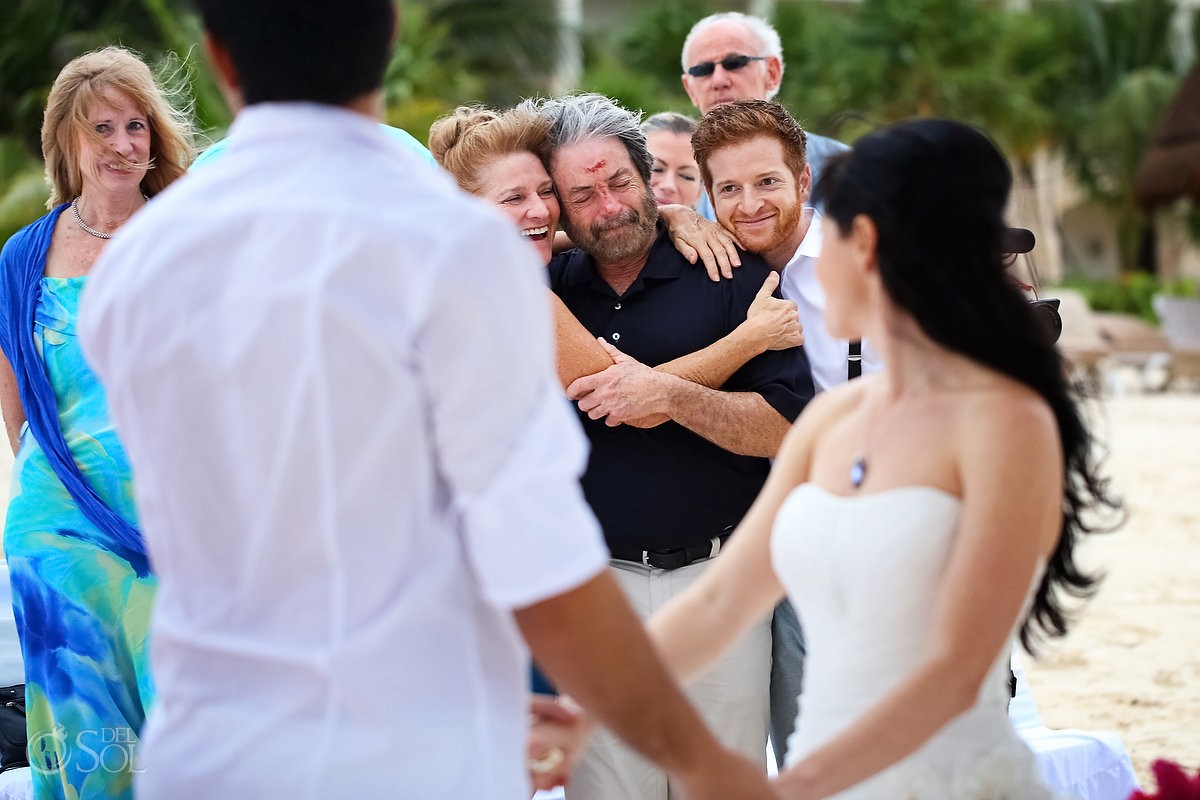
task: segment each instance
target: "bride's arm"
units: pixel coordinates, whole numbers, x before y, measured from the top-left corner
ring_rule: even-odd
[[[683,682],[707,665],[741,635],[773,609],[785,594],[770,561],[770,536],[778,510],[790,492],[807,478],[812,443],[816,435],[831,420],[833,407],[841,404],[826,392],[810,402],[786,437],[763,489],[715,562],[694,584],[671,600],[647,622],[647,630],[661,657],[677,681]]]
[[[963,414],[970,422],[952,427],[964,497],[956,543],[945,570],[934,616],[932,644],[925,662],[847,730],[779,775],[781,795],[794,800],[825,797],[855,785],[912,753],[954,717],[973,706],[994,660],[1007,646],[1039,562],[1052,550],[1059,531],[1063,481],[1057,431],[1049,409],[1034,400],[1010,400]]]

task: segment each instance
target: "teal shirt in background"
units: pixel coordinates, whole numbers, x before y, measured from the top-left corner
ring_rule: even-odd
[[[395,138],[411,150],[432,164],[437,165],[431,152],[418,140],[403,129],[380,123],[380,127],[383,131]],[[192,164],[191,168],[201,167],[214,160],[218,159],[224,152],[228,143],[228,138],[215,142],[197,157]]]

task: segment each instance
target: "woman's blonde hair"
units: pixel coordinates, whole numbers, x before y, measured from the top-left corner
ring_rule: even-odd
[[[479,176],[483,169],[498,159],[514,153],[529,152],[537,157],[549,169],[549,136],[550,120],[534,111],[518,108],[502,112],[493,111],[476,105],[458,107],[452,112],[438,119],[431,125],[428,143],[435,160],[455,177],[461,188],[473,194],[479,194],[481,190]]]
[[[130,168],[149,166],[140,188],[148,196],[153,196],[185,173],[194,155],[190,103],[175,108],[169,94],[156,81],[146,63],[136,53],[121,47],[109,46],[80,56],[68,63],[56,78],[47,101],[41,133],[46,179],[51,192],[47,207],[52,208],[79,195],[82,189],[79,140],[80,135],[92,139],[98,146],[105,146],[104,140],[93,128],[88,116],[95,104],[104,101],[103,92],[111,88],[125,94],[146,116],[150,132],[150,159],[148,164],[123,163]],[[174,74],[181,72],[176,59]]]

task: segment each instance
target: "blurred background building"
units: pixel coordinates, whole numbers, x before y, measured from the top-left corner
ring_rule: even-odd
[[[680,85],[680,47],[693,21],[714,10],[743,10],[769,17],[782,34],[787,70],[779,98],[807,128],[850,142],[875,126],[916,115],[960,118],[986,129],[1010,156],[1016,178],[1010,221],[1035,231],[1037,263],[1046,281],[1078,283],[1094,302],[1152,317],[1151,292],[1195,293],[1200,274],[1200,216],[1187,194],[1139,207],[1133,190],[1137,169],[1198,50],[1197,0],[661,0],[397,0],[402,23],[386,86],[388,120],[424,140],[430,121],[462,101],[505,106],[526,96],[578,90],[601,91],[647,113],[663,110],[693,111]],[[37,216],[45,197],[38,144],[41,110],[52,79],[64,62],[87,49],[114,42],[125,43],[156,61],[194,108],[209,138],[219,138],[230,120],[199,49],[200,27],[187,0],[8,0],[0,21],[0,239]]]

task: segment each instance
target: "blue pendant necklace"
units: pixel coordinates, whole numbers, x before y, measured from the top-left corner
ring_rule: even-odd
[[[871,396],[866,402],[872,401],[872,407],[879,406],[882,402],[883,406],[873,413],[874,408],[867,409],[866,432],[862,447],[856,452],[849,471],[849,479],[851,487],[856,490],[862,486],[868,474],[868,462],[867,457],[877,423],[880,418],[894,411],[896,407],[906,400],[911,399],[911,393],[915,391],[919,393],[933,389],[933,383],[927,379],[932,377],[938,364],[934,362],[929,364],[912,379],[907,382],[907,387],[892,398],[889,405],[886,391],[880,388],[881,400]]]
[[[850,471],[850,481],[852,488],[859,489],[865,480],[867,471],[867,462],[864,454],[860,453],[856,457],[853,462]]]
[[[867,456],[879,417],[890,411],[901,398],[897,397],[890,406],[878,409],[879,403],[884,402],[872,396],[869,400],[873,401],[867,411],[868,417],[865,425],[866,431],[862,447],[856,452],[849,471],[849,479],[851,487],[856,490],[862,486],[866,479],[868,472],[868,463]]]
[[[865,425],[866,432],[862,446],[856,452],[848,474],[851,487],[856,490],[862,486],[866,478],[868,470],[867,454],[875,428],[877,414],[873,413],[878,403],[872,401],[866,410],[867,418]],[[875,401],[873,395],[868,400]]]

